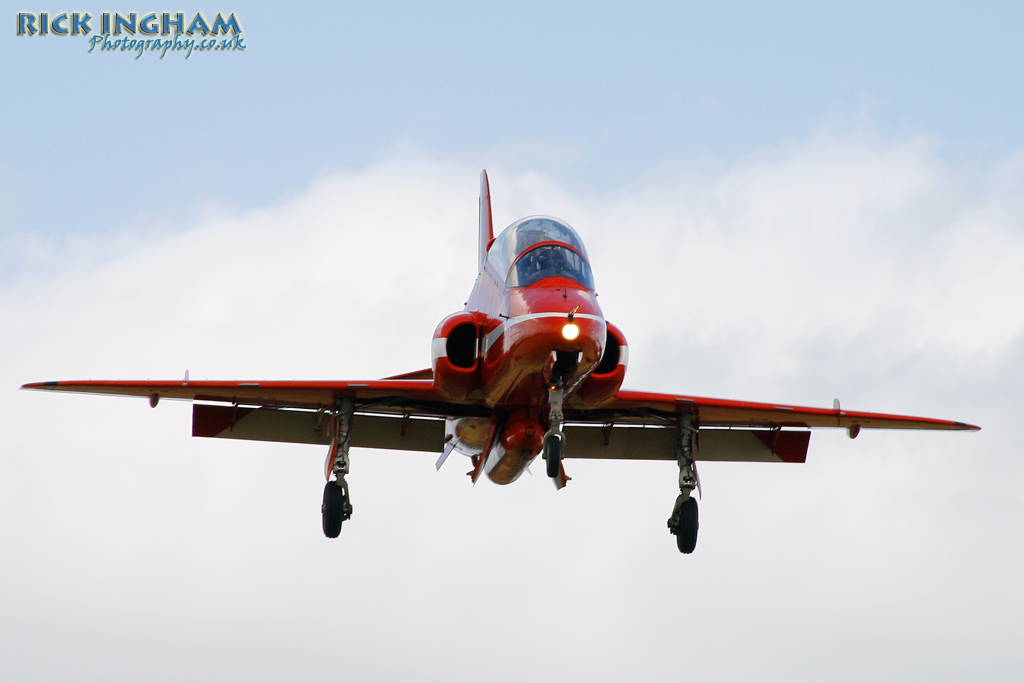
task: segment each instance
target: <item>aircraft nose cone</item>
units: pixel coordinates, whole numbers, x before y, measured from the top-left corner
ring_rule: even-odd
[[[581,371],[586,371],[600,360],[606,337],[606,327],[602,317],[590,315],[575,315],[571,321],[566,314],[544,318],[540,321],[538,339],[546,353],[554,352],[579,354],[578,364]]]

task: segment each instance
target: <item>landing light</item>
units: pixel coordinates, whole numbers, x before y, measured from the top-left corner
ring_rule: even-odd
[[[563,338],[569,341],[575,340],[580,335],[580,329],[575,323],[569,322],[564,325],[561,331]]]

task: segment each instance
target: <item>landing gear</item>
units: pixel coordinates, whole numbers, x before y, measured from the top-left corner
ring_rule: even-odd
[[[558,477],[560,472],[562,453],[562,439],[557,434],[553,434],[544,439],[544,457],[546,460],[546,467],[547,475],[552,478]]]
[[[562,406],[563,400],[563,381],[560,377],[552,381],[548,391],[549,415],[550,427],[543,440],[543,456],[546,461],[546,472],[556,483],[556,487],[560,488],[559,484],[561,472],[561,461],[563,453],[564,435],[561,429],[563,418]],[[564,487],[564,482],[560,483]]]
[[[336,406],[334,433],[331,447],[325,465],[325,475],[328,480],[325,486],[321,511],[323,532],[327,538],[335,538],[339,536],[343,522],[351,518],[352,510],[347,483],[345,477],[349,472],[349,452],[352,422],[354,413],[354,401],[350,399],[341,399]]]
[[[329,538],[335,538],[339,536],[343,522],[351,517],[352,511],[352,506],[348,498],[347,484],[339,484],[336,480],[325,483],[322,507],[322,525],[325,536]]]
[[[672,514],[667,523],[670,533],[676,536],[678,550],[685,554],[691,554],[695,549],[699,525],[697,501],[691,497],[692,491],[700,486],[693,454],[694,442],[697,431],[692,415],[684,414],[679,416],[677,423],[677,457],[680,470],[679,479],[680,493],[676,500]]]
[[[668,522],[669,530],[676,536],[678,549],[681,553],[690,554],[695,550],[699,525],[698,520],[698,510],[697,501],[688,495],[680,494],[677,499],[673,513]]]

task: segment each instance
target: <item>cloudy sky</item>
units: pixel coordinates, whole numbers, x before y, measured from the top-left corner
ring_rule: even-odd
[[[523,680],[1018,681],[1024,676],[1024,467],[1018,431],[1024,409],[1024,8],[1010,3],[630,3],[301,3],[286,11],[276,4],[240,1],[230,5],[8,6],[0,55],[0,521],[0,679],[21,681],[216,680],[519,681]],[[435,473],[430,455],[355,450],[351,482],[355,515],[335,542],[320,532],[323,448],[191,439],[189,404],[20,392],[25,381],[112,378],[372,378],[426,367],[433,325],[463,304],[474,279],[477,175],[490,171],[496,224],[538,212],[564,217],[587,241],[603,309],[631,343],[628,388],[812,405],[924,415],[981,424],[980,433],[815,432],[805,466],[706,463],[698,551],[682,557],[664,526],[677,490],[673,463],[569,462],[571,484],[558,493],[540,471],[508,487],[469,484],[461,458]],[[246,51],[179,54],[89,51],[88,37],[15,36],[17,11],[236,13]]]

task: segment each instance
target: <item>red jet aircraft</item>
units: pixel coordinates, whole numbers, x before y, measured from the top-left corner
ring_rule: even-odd
[[[145,396],[154,408],[161,398],[193,400],[193,436],[329,445],[321,520],[326,537],[336,537],[352,512],[347,482],[350,447],[440,452],[437,469],[454,449],[471,458],[474,484],[484,473],[496,484],[512,484],[541,453],[557,489],[568,481],[562,460],[572,458],[675,460],[679,464],[679,493],[667,525],[682,553],[694,551],[698,529],[697,501],[690,494],[699,487],[696,460],[801,463],[806,459],[811,427],[845,428],[852,439],[864,428],[978,430],[961,422],[841,410],[838,399],[832,409],[757,403],[621,390],[628,359],[627,339],[618,328],[606,321],[597,301],[589,257],[577,233],[564,222],[544,215],[519,219],[494,238],[487,174],[480,174],[478,277],[464,310],[446,317],[436,328],[431,344],[432,368],[379,380],[357,381],[189,381],[121,381],[67,381],[26,384],[25,389]]]

